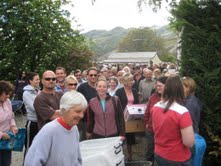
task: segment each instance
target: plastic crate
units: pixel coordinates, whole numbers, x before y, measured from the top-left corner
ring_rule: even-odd
[[[94,165],[97,166],[125,166],[124,160],[124,156],[122,146],[122,142],[120,137],[110,137],[112,138],[96,139],[88,140],[80,142],[80,148],[83,162],[83,166],[90,166]]]

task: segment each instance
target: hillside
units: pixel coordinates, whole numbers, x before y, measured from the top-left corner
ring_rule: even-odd
[[[118,45],[122,38],[123,39],[125,37],[130,30],[131,29],[125,29],[121,27],[117,27],[109,31],[103,30],[93,30],[88,32],[84,34],[83,35],[87,38],[90,45],[91,50],[94,52],[95,58],[104,59],[108,54],[109,53],[114,51],[117,50]],[[176,37],[175,33],[171,31],[167,26],[158,27],[154,26],[150,28],[152,28],[156,30],[159,35],[166,39],[165,47],[169,49],[172,54],[175,54],[176,46]]]

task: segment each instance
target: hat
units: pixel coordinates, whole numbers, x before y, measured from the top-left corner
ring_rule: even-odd
[[[156,80],[162,83],[163,84],[165,84],[167,80],[168,77],[164,76],[161,76]]]

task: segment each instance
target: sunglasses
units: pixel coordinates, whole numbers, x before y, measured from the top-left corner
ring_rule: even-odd
[[[80,75],[74,75],[77,77],[82,76]]]
[[[72,86],[77,86],[79,84],[75,83],[70,83],[67,85]]]
[[[56,81],[56,78],[55,77],[49,78],[51,77],[47,77],[43,79],[47,81],[53,80],[51,81]]]
[[[93,77],[97,77],[97,74],[91,74],[88,76],[92,77],[95,76]]]

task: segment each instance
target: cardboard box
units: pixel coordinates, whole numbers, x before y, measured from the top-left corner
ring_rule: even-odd
[[[124,117],[126,122],[132,120],[139,120],[144,118],[144,113],[146,109],[146,104],[136,104],[134,105],[127,105],[124,111]]]
[[[126,133],[143,132],[145,132],[145,128],[144,121],[142,120],[132,120],[130,121],[125,122]]]

